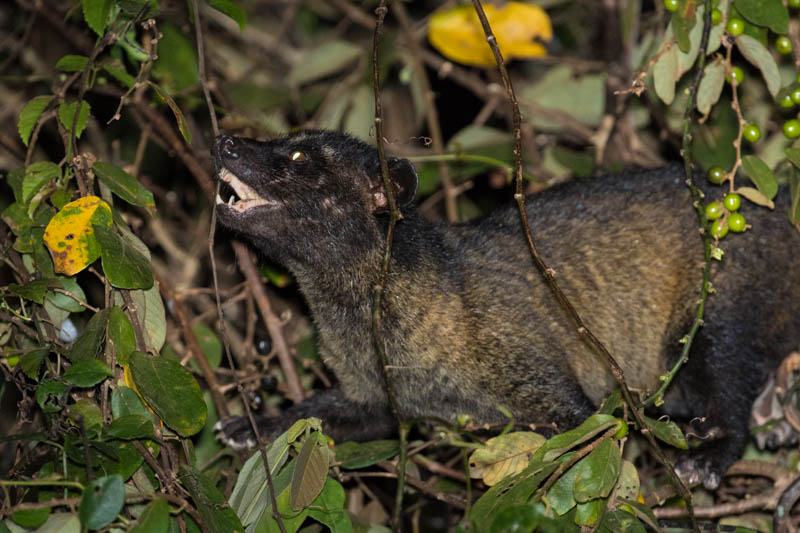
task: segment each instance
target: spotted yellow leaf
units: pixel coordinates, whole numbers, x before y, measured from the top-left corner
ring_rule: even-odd
[[[86,196],[65,205],[50,221],[45,229],[44,241],[51,253],[55,267],[55,271],[69,276],[77,273],[96,260],[100,255],[100,247],[97,243],[92,225],[100,225],[111,226],[112,222],[111,210],[106,202],[95,196]]]
[[[549,41],[552,36],[552,27],[550,19],[544,10],[538,6],[522,2],[509,2],[502,6],[485,5],[484,10],[497,41],[503,58],[507,61],[513,58],[530,58],[546,55],[546,50],[540,41]],[[448,59],[467,65],[490,67],[495,65],[494,57],[489,46],[477,15],[471,6],[461,6],[435,14],[431,18],[428,30],[428,37],[431,44]]]

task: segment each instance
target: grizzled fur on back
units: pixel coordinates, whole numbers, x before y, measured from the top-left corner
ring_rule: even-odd
[[[390,179],[404,216],[396,228],[390,273],[384,292],[383,331],[401,416],[450,419],[464,412],[485,423],[504,423],[499,406],[507,407],[520,423],[554,423],[565,430],[591,414],[615,384],[601,359],[584,343],[531,262],[516,206],[509,204],[479,221],[454,225],[426,221],[412,207],[417,177],[409,162],[391,158]],[[309,131],[263,143],[224,135],[216,140],[213,153],[221,177],[236,193],[228,204],[218,198],[219,222],[247,237],[262,253],[291,269],[310,307],[319,334],[320,354],[338,378],[339,386],[290,408],[282,417],[262,420],[262,435],[273,438],[300,416],[322,417],[327,432],[336,440],[381,438],[394,429],[371,332],[371,291],[380,274],[388,219],[376,149],[341,133]],[[696,308],[703,256],[695,214],[678,166],[568,183],[528,198],[526,204],[536,242],[564,291],[588,325],[619,362],[631,387],[652,391],[659,385],[659,377],[676,360]],[[665,413],[706,420],[697,431],[714,431],[724,437],[706,445],[693,466],[708,485],[713,487],[746,443],[748,411],[769,371],[800,341],[800,269],[792,267],[792,254],[800,249],[800,236],[785,219],[786,199],[778,199],[777,214],[747,205],[741,208],[754,228],[724,240],[725,259],[712,267],[715,292],[708,301],[705,324],[692,347],[689,361],[666,396]],[[234,445],[254,444],[246,421],[232,419],[222,423],[223,439]]]

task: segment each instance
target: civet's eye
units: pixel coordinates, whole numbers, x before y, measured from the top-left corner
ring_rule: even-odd
[[[291,155],[291,160],[297,162],[299,162],[306,161],[307,157],[306,156],[303,152],[299,151],[294,151]]]

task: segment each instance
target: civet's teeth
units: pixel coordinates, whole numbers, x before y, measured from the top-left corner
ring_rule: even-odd
[[[217,193],[216,198],[215,200],[216,204],[220,204],[224,203],[224,202],[219,193]]]
[[[232,206],[234,202],[234,195],[231,195],[228,202],[228,206]]]

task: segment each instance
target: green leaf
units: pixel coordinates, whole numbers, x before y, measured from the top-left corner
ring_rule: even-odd
[[[787,158],[796,168],[800,169],[800,149],[796,148],[787,148],[784,153]]]
[[[94,314],[87,324],[86,328],[83,333],[79,336],[66,356],[71,362],[76,363],[82,361],[94,359],[99,351],[105,332],[109,314],[109,309],[104,309]]]
[[[673,101],[675,96],[675,86],[678,76],[678,58],[679,50],[676,46],[672,46],[661,55],[653,67],[653,74],[654,88],[657,95],[666,105],[670,105]]]
[[[558,515],[563,515],[570,511],[577,503],[575,499],[573,490],[574,486],[575,477],[578,471],[574,465],[563,473],[547,492],[547,500]],[[575,454],[571,453],[563,456],[562,461],[567,460]]]
[[[350,533],[354,530],[349,516],[345,510],[345,492],[341,484],[331,477],[327,477],[323,489],[309,507],[309,517],[320,522],[328,527],[332,533]]]
[[[603,439],[594,450],[575,465],[576,471],[574,486],[574,494],[577,502],[586,502],[593,499],[607,497],[617,481],[621,463],[621,454],[619,448],[613,439]]]
[[[532,458],[532,462],[538,460],[549,461],[555,459],[568,450],[593,438],[600,433],[618,424],[618,419],[610,415],[597,414],[589,417],[578,427],[548,439],[548,441],[538,449]]]
[[[104,362],[96,359],[88,359],[76,363],[66,370],[63,375],[64,380],[79,387],[91,387],[102,381],[107,377],[113,376],[113,373]]]
[[[108,438],[113,438],[126,440],[139,439],[149,439],[153,438],[153,419],[150,415],[144,416],[139,414],[123,415],[113,420],[107,432]]]
[[[772,97],[776,97],[781,87],[781,79],[777,64],[772,55],[766,47],[756,39],[748,35],[743,34],[736,37],[736,43],[739,50],[746,59],[752,64],[759,68],[769,91]]]
[[[150,261],[143,255],[128,241],[114,230],[103,225],[93,225],[94,234],[100,248],[103,270],[110,284],[116,288],[133,289],[148,289],[152,287],[154,282]]]
[[[741,196],[758,205],[774,209],[774,202],[770,200],[762,193],[758,190],[750,187],[740,187],[736,189],[736,193],[740,194]]]
[[[21,285],[17,284],[9,284],[8,288],[8,292],[13,295],[32,301],[40,305],[43,305],[45,296],[48,288],[51,282],[48,280],[33,280]]]
[[[197,324],[192,326],[192,330],[208,362],[212,369],[216,368],[220,365],[222,357],[222,345],[216,334],[208,327],[202,324]],[[199,366],[193,358],[191,361],[192,368],[198,371],[200,370]]]
[[[298,86],[335,74],[356,61],[363,53],[363,49],[358,45],[342,40],[329,40],[310,50],[294,63],[287,76],[287,82],[293,86]]]
[[[36,391],[36,401],[44,413],[53,413],[61,411],[63,407],[63,397],[68,388],[65,385],[56,381],[49,381],[40,384]]]
[[[661,530],[658,521],[653,512],[647,505],[639,502],[634,499],[629,499],[618,497],[618,502],[631,506],[634,510],[635,514],[649,526],[651,527],[653,531],[660,532]]]
[[[43,161],[34,163],[27,167],[25,173],[22,184],[22,203],[27,206],[34,195],[45,185],[53,180],[61,177],[61,170],[58,165],[49,161]]]
[[[46,301],[58,308],[73,313],[83,312],[85,308],[73,298],[60,292],[51,291],[47,293]],[[56,285],[65,291],[70,293],[81,301],[86,302],[86,297],[84,292],[74,277],[68,277],[58,276]]]
[[[602,522],[597,530],[600,533],[614,533],[622,531],[629,533],[647,533],[647,530],[635,516],[623,510],[618,509],[607,513],[603,516]],[[655,531],[660,531],[660,529],[655,529]]]
[[[11,516],[12,521],[23,527],[31,529],[37,528],[46,522],[50,514],[51,510],[50,506],[38,509],[32,509],[16,511]]]
[[[204,476],[201,472],[186,464],[181,464],[179,480],[182,486],[189,492],[202,519],[209,531],[220,533],[244,532],[244,528],[238,517],[231,508],[223,495],[208,478]]]
[[[399,441],[395,440],[377,440],[363,443],[355,442],[346,442],[336,445],[335,450],[335,458],[340,468],[351,469],[361,469],[372,465],[395,456],[399,453]]]
[[[25,146],[28,146],[29,140],[34,127],[42,114],[54,97],[47,94],[47,96],[37,96],[27,102],[20,112],[18,123],[18,132]]]
[[[128,88],[132,88],[135,83],[135,77],[131,76],[127,71],[124,64],[119,59],[113,58],[107,58],[101,65],[105,72]]]
[[[743,17],[748,21],[759,26],[765,26],[777,34],[785,34],[788,32],[789,16],[788,10],[781,0],[736,0],[734,6]]]
[[[557,66],[550,69],[540,80],[528,87],[521,90],[520,94],[523,101],[533,102],[547,109],[565,113],[579,122],[588,126],[599,126],[605,113],[605,97],[606,73],[592,74],[579,73],[567,66]],[[561,131],[564,127],[562,122],[548,119],[537,113],[533,113],[528,116],[535,128],[545,131]]]
[[[494,518],[489,533],[497,533],[516,532],[520,533],[527,532],[535,532],[538,524],[538,516],[533,506],[529,504],[511,506],[501,510]]]
[[[70,419],[79,427],[83,426],[87,431],[92,433],[94,436],[98,435],[103,423],[103,417],[98,404],[94,399],[82,398],[76,402],[68,406],[67,412]]]
[[[46,348],[31,350],[21,356],[18,364],[27,377],[36,381],[39,379],[39,370],[44,359],[49,354],[50,350]]]
[[[110,353],[115,355],[117,361],[122,365],[128,364],[128,358],[135,349],[136,345],[135,333],[131,323],[124,311],[119,306],[115,306],[110,309],[107,333],[107,343]]]
[[[129,292],[134,302],[139,321],[145,331],[147,338],[145,341],[147,346],[155,352],[159,352],[164,345],[166,332],[166,320],[164,306],[157,286],[154,282],[154,286],[146,290],[133,290]],[[115,304],[119,306],[126,305],[121,296],[117,293],[115,296]]]
[[[653,435],[660,440],[670,445],[684,450],[688,449],[688,444],[683,434],[680,429],[674,421],[660,420],[656,420],[648,417],[644,417],[646,422]]]
[[[112,393],[111,404],[112,414],[115,418],[119,418],[130,415],[139,415],[147,417],[152,416],[140,399],[137,393],[131,388],[124,386],[118,386]]]
[[[746,155],[742,157],[742,168],[744,172],[756,186],[757,188],[767,199],[772,200],[776,195],[778,191],[778,186],[773,174],[767,165],[755,155]]]
[[[75,101],[60,104],[58,108],[58,116],[59,120],[68,132],[72,131],[75,116],[79,102]],[[76,129],[75,133],[77,138],[81,138],[80,137],[87,124],[90,113],[90,107],[89,103],[85,101],[81,101],[80,109],[76,125]]]
[[[90,483],[84,490],[78,510],[78,516],[83,526],[91,530],[101,529],[111,523],[122,510],[124,503],[124,489],[122,476],[112,475],[100,478]]]
[[[84,18],[88,26],[99,35],[102,36],[108,23],[110,11],[112,3],[111,0],[82,0]]]
[[[115,194],[128,203],[153,210],[155,206],[154,199],[152,193],[142,186],[135,177],[116,166],[103,162],[98,161],[92,165],[92,169],[103,184],[104,184]]]
[[[36,530],[36,533],[81,533],[81,526],[78,517],[73,513],[63,512],[61,513],[51,514],[43,526]],[[0,533],[11,533],[8,529],[4,530],[2,526],[2,522],[0,522]]]
[[[290,492],[291,496],[291,506],[294,511],[306,508],[321,492],[327,477],[330,460],[328,447],[322,434],[314,432],[305,439],[298,455],[292,479]]]
[[[128,533],[167,533],[169,525],[169,506],[166,500],[160,498],[156,498],[147,505],[134,524],[128,529]]]
[[[800,228],[800,173],[797,168],[792,168],[789,178],[789,184],[791,196],[791,206],[788,213],[790,222]]]
[[[596,499],[580,503],[577,504],[574,519],[575,523],[579,525],[593,527],[598,525],[605,509],[605,499]]]
[[[230,0],[209,0],[210,6],[231,18],[239,25],[240,31],[244,31],[247,20],[245,11],[236,3]]]
[[[64,55],[56,64],[55,68],[67,72],[82,72],[85,68],[88,62],[88,58],[86,56],[78,55]]]
[[[159,43],[158,59],[154,62],[152,71],[167,93],[174,94],[199,83],[198,61],[193,42],[193,35],[191,41],[180,29],[168,23],[160,22],[159,29],[163,36]]]
[[[204,427],[207,415],[206,405],[199,387],[191,373],[175,361],[159,356],[151,357],[139,351],[132,353],[130,360],[130,369],[137,389],[148,404],[168,426],[181,436],[186,437],[196,434]]]
[[[680,9],[673,12],[671,16],[671,26],[678,45],[681,51],[685,53],[689,52],[692,44],[690,38],[690,33],[696,23],[696,19],[694,9],[689,14]],[[687,4],[684,3],[684,10]]]
[[[722,60],[717,59],[708,64],[705,68],[703,77],[698,88],[697,97],[697,108],[702,114],[707,115],[710,111],[712,106],[718,102],[724,86],[725,78],[725,66]]]

